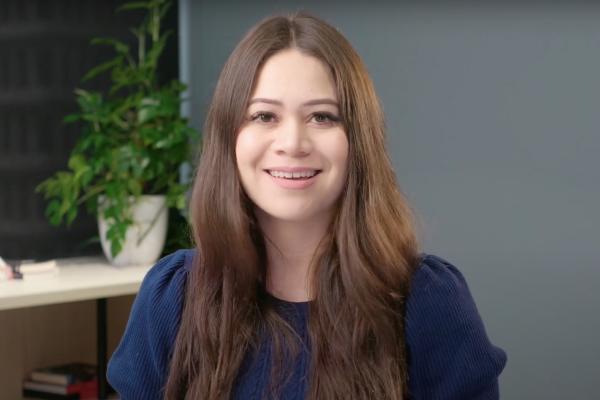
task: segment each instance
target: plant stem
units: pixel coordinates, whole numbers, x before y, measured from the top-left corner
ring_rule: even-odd
[[[139,43],[138,48],[138,56],[139,60],[138,67],[140,67],[144,64],[145,54],[145,35],[143,31],[137,34]]]
[[[159,38],[160,29],[160,25],[159,6],[157,5],[153,8],[152,13],[153,25],[152,36],[153,44],[157,42]]]
[[[100,185],[100,186],[93,187],[86,192],[86,194],[81,197],[77,202],[78,206],[82,204],[88,199],[93,196],[100,193],[105,190],[105,186],[104,185]]]

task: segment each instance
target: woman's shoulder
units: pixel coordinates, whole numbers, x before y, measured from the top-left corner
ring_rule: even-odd
[[[409,364],[410,384],[414,398],[457,399],[469,398],[498,399],[498,387],[497,378],[507,362],[506,352],[491,343],[465,278],[457,267],[443,258],[430,254],[422,254],[419,265],[413,275],[407,300],[405,325]]]
[[[178,324],[184,297],[188,274],[193,264],[196,251],[191,249],[181,249],[162,258],[150,269],[144,278],[136,299],[136,305],[142,309],[151,310],[155,318],[153,319],[160,319],[162,323]]]
[[[167,366],[179,326],[187,276],[195,256],[195,250],[179,250],[158,261],[147,273],[133,304],[125,332],[108,365],[108,379],[112,386],[125,398],[155,398],[160,391],[167,373]]]
[[[479,314],[465,277],[457,267],[445,259],[436,255],[421,253],[419,267],[414,271],[410,285],[406,306],[406,321],[408,332],[430,330],[438,332],[442,329],[451,329],[466,328],[465,323],[468,322],[482,325]]]
[[[144,284],[172,282],[173,279],[185,279],[187,274],[192,266],[196,251],[193,249],[181,249],[165,256],[156,262],[149,270],[144,279]]]
[[[150,269],[144,278],[132,309],[132,317],[137,313],[145,316],[138,320],[148,325],[147,327],[158,326],[166,333],[164,338],[169,342],[173,342],[179,324],[188,274],[193,264],[196,251],[189,249],[181,249],[162,258]]]
[[[421,253],[419,264],[413,274],[410,286],[409,295],[409,305],[418,305],[421,301],[416,304],[414,300],[426,300],[428,299],[434,301],[438,298],[444,296],[463,296],[468,289],[467,283],[463,275],[457,267],[443,258],[433,254]]]
[[[195,256],[195,251],[190,249],[181,249],[162,258],[150,269],[144,278],[136,298],[136,302],[142,302],[145,306],[149,306],[155,310],[164,309],[165,313],[172,314],[177,314],[182,303],[185,290],[185,284]]]

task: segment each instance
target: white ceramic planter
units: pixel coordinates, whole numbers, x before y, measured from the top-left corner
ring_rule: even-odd
[[[151,265],[157,261],[164,247],[168,223],[168,214],[166,204],[166,195],[142,195],[132,209],[134,223],[127,231],[122,250],[116,257],[111,254],[110,243],[106,238],[106,233],[108,229],[106,221],[102,218],[100,212],[98,218],[98,224],[102,247],[105,255],[112,264],[117,266],[136,265]],[[101,210],[103,198],[99,199]]]

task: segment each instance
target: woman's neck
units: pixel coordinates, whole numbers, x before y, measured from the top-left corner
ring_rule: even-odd
[[[329,218],[314,218],[309,221],[298,222],[283,221],[264,214],[263,212],[257,211],[257,218],[265,237],[265,242],[268,261],[266,290],[274,296],[283,300],[298,302],[310,300],[309,271],[310,263],[319,243],[326,233],[329,223]]]

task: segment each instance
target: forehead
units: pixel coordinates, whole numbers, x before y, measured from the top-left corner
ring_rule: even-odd
[[[268,59],[259,72],[256,86],[253,93],[253,97],[264,97],[293,101],[298,99],[305,100],[312,98],[326,97],[337,100],[335,84],[330,68],[323,62],[317,58],[303,53],[296,49],[286,49],[275,54]]]

